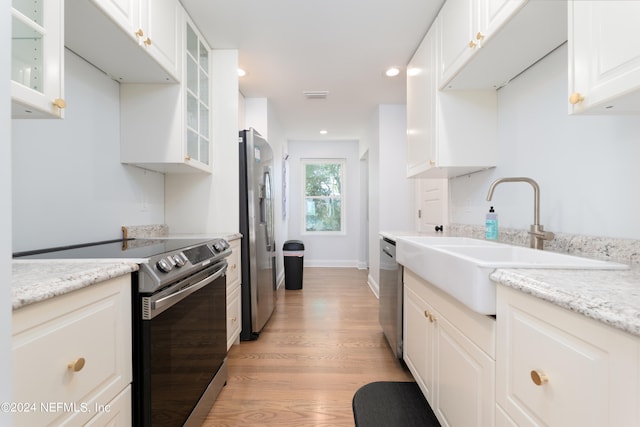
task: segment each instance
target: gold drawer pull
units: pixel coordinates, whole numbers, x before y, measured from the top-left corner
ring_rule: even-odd
[[[138,29],[135,33],[135,35],[139,37],[143,37],[144,33],[142,29]]]
[[[532,370],[530,374],[531,378],[535,385],[540,386],[544,385],[544,384],[548,383],[549,379],[547,375],[543,373],[536,370]]]
[[[72,370],[73,372],[77,372],[81,371],[84,367],[86,362],[84,358],[82,357],[81,357],[73,361],[68,364],[68,369]]]
[[[150,38],[148,37],[144,40],[144,44],[147,46],[151,46],[152,43]]]

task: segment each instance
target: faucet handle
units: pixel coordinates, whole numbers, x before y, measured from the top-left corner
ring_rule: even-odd
[[[549,241],[554,239],[555,235],[553,232],[543,230],[543,226],[538,224],[533,224],[535,225],[531,225],[530,230],[528,233],[531,237],[531,247],[538,249],[543,249],[543,241],[545,240]]]

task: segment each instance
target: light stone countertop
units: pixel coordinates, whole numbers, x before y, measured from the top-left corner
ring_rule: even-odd
[[[550,249],[556,252],[602,260],[619,262],[630,265],[630,270],[497,269],[489,277],[500,285],[513,288],[634,335],[640,336],[640,248],[640,240],[601,238],[568,234],[556,236]],[[379,234],[393,240],[397,237],[416,235],[471,237],[482,239],[484,230],[478,226],[450,225],[444,233],[419,233],[408,231],[384,231]],[[502,229],[501,242],[518,246],[527,246],[528,238],[526,231]]]
[[[130,260],[13,260],[11,285],[13,310],[38,302],[117,277],[131,273],[139,269],[138,264]]]
[[[13,310],[38,302],[117,277],[137,271],[140,263],[146,262],[146,259],[88,259],[44,260],[14,259],[12,263],[12,278],[11,282],[12,294],[12,306]],[[208,239],[213,238],[224,238],[230,241],[242,238],[242,234],[235,232],[222,232],[207,234],[189,234],[158,236],[162,238],[173,238],[177,239],[194,238]],[[150,234],[143,237],[149,238],[156,237]],[[152,228],[153,232],[157,228]]]
[[[640,337],[640,267],[634,265],[628,270],[566,270],[544,269],[498,269],[491,274],[490,278],[498,283],[521,291],[632,334]]]

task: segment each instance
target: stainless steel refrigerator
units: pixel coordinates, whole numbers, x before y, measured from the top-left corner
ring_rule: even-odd
[[[276,248],[274,239],[273,186],[273,179],[274,158],[272,149],[266,140],[253,128],[240,131],[239,144],[240,174],[239,178],[240,188],[240,231],[244,237],[241,242],[242,276],[241,296],[242,304],[242,331],[240,336],[242,340],[253,340],[257,338],[275,309],[276,295]]]

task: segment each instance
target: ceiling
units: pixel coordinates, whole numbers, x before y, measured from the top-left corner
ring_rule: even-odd
[[[247,98],[267,98],[286,140],[360,140],[367,126],[371,121],[377,104],[405,104],[405,67],[422,39],[444,0],[180,0],[213,49],[239,49],[239,67],[249,73],[240,79],[240,91]],[[303,95],[303,91],[328,91],[327,99],[308,99]],[[401,74],[394,78],[385,77],[384,72],[390,66],[400,67]],[[325,128],[328,133],[322,136],[319,132]]]

